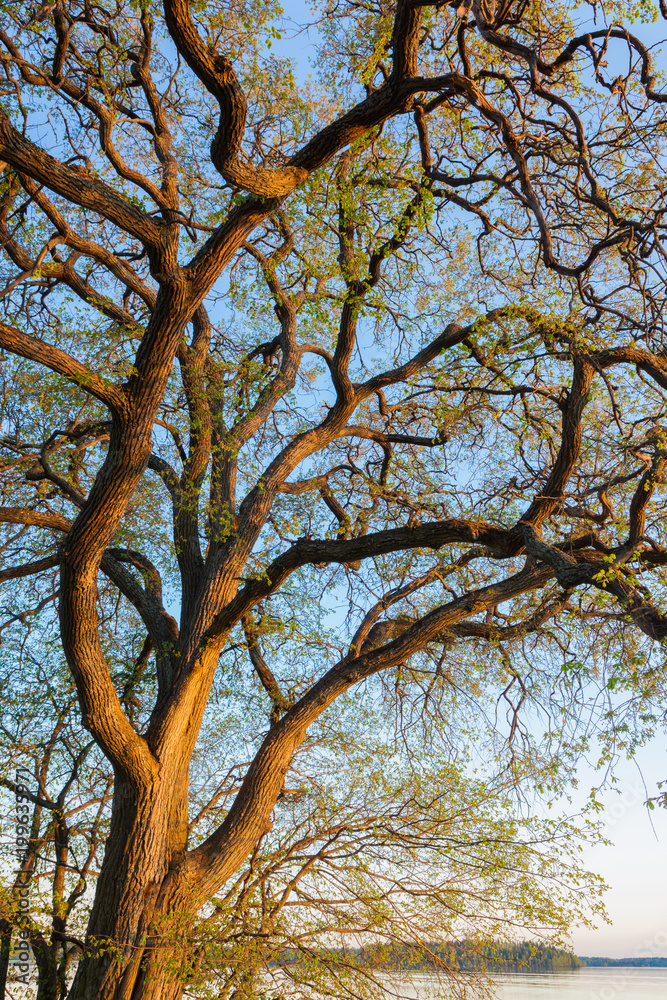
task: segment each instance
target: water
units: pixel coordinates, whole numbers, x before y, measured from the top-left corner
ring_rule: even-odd
[[[496,1000],[667,1000],[667,968],[641,968],[613,967],[609,968],[588,968],[553,974],[509,974],[492,976]],[[429,975],[413,974],[402,981],[402,990],[397,991],[397,995],[415,1000],[432,1000],[436,997],[444,998],[447,994]]]
[[[529,974],[494,976],[494,982],[497,987],[497,1000],[667,1000],[667,969],[657,968],[635,968],[614,967],[610,968],[588,968],[557,974]]]

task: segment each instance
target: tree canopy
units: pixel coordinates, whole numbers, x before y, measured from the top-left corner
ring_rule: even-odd
[[[525,816],[516,788],[558,790],[596,725],[606,754],[649,731],[665,687],[661,643],[667,634],[663,481],[667,464],[667,347],[664,330],[666,101],[650,40],[665,6],[542,2],[324,3],[311,14],[316,59],[310,77],[281,53],[282,11],[254,0],[52,1],[39,4],[0,3],[1,479],[5,789],[16,792],[15,764],[28,761],[34,778],[32,840],[20,864],[44,892],[29,931],[39,966],[40,998],[143,1000],[279,992],[286,975],[294,988],[367,990],[374,984],[345,957],[345,944],[384,939],[406,946],[500,931],[562,933],[572,917],[586,918],[592,882],[575,861],[577,832],[566,822]],[[1,915],[5,973],[16,926],[17,884],[9,881]],[[301,962],[280,962],[286,948],[300,950]]]

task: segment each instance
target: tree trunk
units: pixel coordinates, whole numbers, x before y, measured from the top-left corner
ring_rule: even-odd
[[[61,993],[61,985],[58,973],[58,945],[52,941],[48,941],[40,932],[33,932],[30,936],[31,947],[35,958],[38,979],[36,1000],[59,1000]]]
[[[4,919],[0,919],[0,998],[6,997],[6,984],[9,967],[9,962],[11,946],[12,930],[12,925],[10,921]]]
[[[71,1000],[132,1000],[151,997],[178,1000],[183,992],[182,976],[175,976],[174,937],[178,938],[178,926],[193,916],[174,906],[173,893],[167,890],[174,884],[174,868],[184,853],[186,828],[182,818],[187,816],[187,781],[164,767],[158,781],[152,787],[139,789],[121,778],[115,787],[110,831],[87,932],[86,951],[80,962],[69,996]]]

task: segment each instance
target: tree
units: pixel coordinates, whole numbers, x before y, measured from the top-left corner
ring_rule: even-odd
[[[3,699],[2,732],[2,752],[9,774],[0,781],[25,807],[28,816],[29,838],[26,849],[18,851],[13,829],[6,830],[9,857],[3,857],[4,866],[14,875],[5,898],[1,922],[0,983],[4,997],[11,968],[12,939],[19,927],[26,933],[37,965],[39,998],[65,996],[68,971],[83,946],[71,925],[93,873],[99,864],[113,782],[109,766],[90,739],[71,712],[74,695],[72,682],[59,683],[58,672],[34,662],[30,688],[23,682],[13,714],[8,696]],[[23,648],[24,682],[30,674],[30,652]],[[2,677],[5,693],[15,690],[10,676]],[[30,971],[18,968],[18,981],[26,984]],[[49,794],[54,783],[58,794]]]
[[[298,83],[287,62],[268,53],[279,12],[267,4],[118,1],[111,10],[87,0],[59,0],[38,6],[3,4],[0,234],[3,248],[3,483],[8,625],[45,615],[57,600],[62,643],[84,725],[114,771],[110,828],[72,998],[181,997],[187,926],[258,851],[303,742],[360,686],[394,707],[405,729],[449,691],[460,697],[498,685],[509,705],[511,745],[516,745],[523,700],[552,692],[555,666],[565,678],[603,669],[605,697],[638,691],[637,709],[660,693],[664,546],[660,490],[667,460],[663,326],[664,96],[656,87],[650,48],[623,24],[623,5],[609,5],[603,23],[575,25],[586,13],[552,3],[345,5],[324,8],[318,18],[321,85]],[[223,782],[211,829],[201,843],[188,843],[189,786],[218,671],[243,648],[267,700],[271,723],[238,781]],[[137,669],[150,705],[134,714],[120,696]],[[98,583],[103,575],[118,596],[119,628]],[[145,631],[130,648],[122,621],[134,613]],[[334,634],[323,626],[344,597]],[[415,810],[438,810],[419,798]]]

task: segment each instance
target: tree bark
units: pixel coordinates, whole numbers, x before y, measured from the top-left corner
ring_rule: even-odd
[[[9,968],[9,961],[11,945],[12,929],[12,924],[3,918],[0,922],[0,996],[4,998],[6,995],[6,985]]]
[[[37,1000],[59,1000],[61,993],[61,985],[58,973],[58,947],[56,943],[45,938],[40,932],[30,934],[30,941],[37,967],[38,980],[37,995]]]
[[[147,941],[156,939],[157,924],[160,928],[159,937],[170,937],[161,926],[170,909],[165,904],[158,913],[156,905],[170,879],[171,867],[183,853],[185,826],[183,821],[187,814],[187,781],[165,766],[155,784],[140,788],[123,778],[117,780],[113,802],[111,827],[88,928],[86,952],[79,965],[70,994],[75,1000],[127,1000],[148,995],[138,981],[145,982],[142,966],[154,964],[146,950]],[[160,995],[177,998],[183,990],[168,992],[163,976],[160,981]]]

